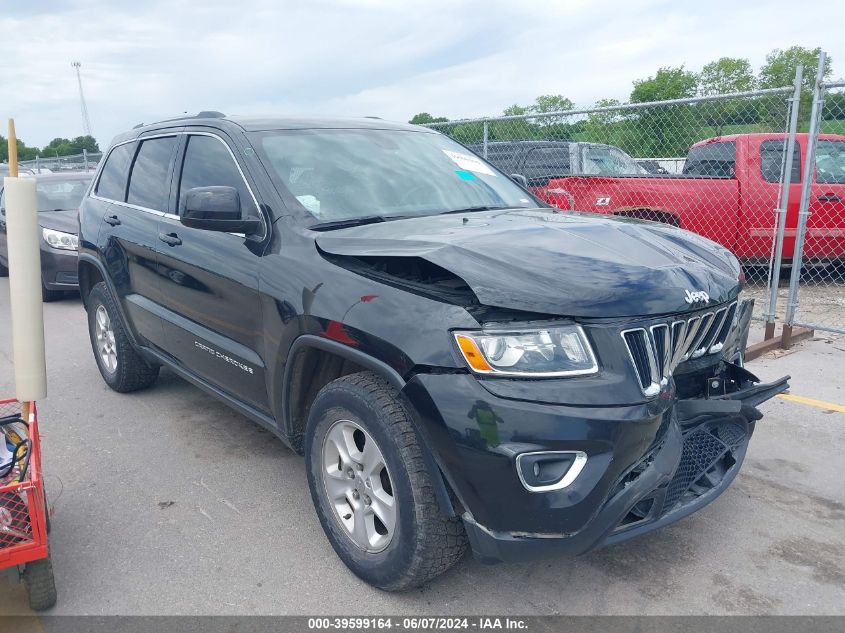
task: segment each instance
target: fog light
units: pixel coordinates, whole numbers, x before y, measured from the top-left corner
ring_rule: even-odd
[[[572,484],[581,472],[587,461],[587,454],[581,451],[539,451],[519,454],[516,459],[516,466],[519,478],[524,487],[531,492],[543,492],[561,490]]]

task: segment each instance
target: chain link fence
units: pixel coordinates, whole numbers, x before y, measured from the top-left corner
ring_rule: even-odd
[[[794,102],[798,103],[796,87],[781,88],[671,101],[632,104],[531,115],[463,120],[429,125],[466,145],[508,174],[516,174],[536,197],[560,209],[583,211],[664,222],[693,231],[726,247],[741,260],[751,293],[757,296],[755,312],[758,319],[768,315],[770,298],[768,289],[772,272],[779,210],[786,202],[783,194],[796,186],[783,184],[788,177],[797,183],[794,170],[785,170]],[[795,232],[795,217],[784,229]],[[786,250],[783,259],[790,260],[793,252]],[[793,203],[797,205],[798,193],[793,191]]]
[[[802,242],[802,256],[797,270],[793,271],[788,302],[787,323],[838,333],[845,333],[845,81],[823,83],[818,81],[814,94],[810,129],[811,133],[806,155],[813,163],[805,167],[803,176],[799,231],[794,240]],[[787,233],[784,238],[787,243],[791,236]]]
[[[79,171],[95,171],[102,156],[101,152],[85,152],[80,154],[74,155],[54,157],[40,157],[33,160],[19,161],[19,170],[36,174],[41,174],[54,172]]]

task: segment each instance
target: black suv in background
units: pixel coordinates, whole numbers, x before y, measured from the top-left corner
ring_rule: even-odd
[[[713,501],[736,476],[760,412],[754,407],[786,388],[786,378],[765,385],[741,366],[752,302],[742,300],[738,260],[717,244],[668,225],[539,209],[523,188],[457,143],[428,129],[373,120],[238,119],[203,113],[138,127],[113,141],[80,212],[79,276],[96,364],[108,385],[121,392],[149,387],[163,365],[264,426],[305,457],[314,506],[331,545],[351,570],[380,589],[399,590],[420,584],[454,565],[469,544],[477,556],[488,562],[517,559],[556,550],[576,554],[669,524]]]

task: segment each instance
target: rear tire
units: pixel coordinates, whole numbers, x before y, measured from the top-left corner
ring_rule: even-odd
[[[34,611],[40,611],[48,609],[54,606],[57,600],[57,593],[51,559],[47,558],[30,562],[26,564],[23,574],[23,580],[28,595],[30,608]]]
[[[158,377],[160,366],[147,363],[135,350],[124,327],[114,298],[104,282],[99,282],[91,290],[86,305],[88,316],[89,335],[97,365],[104,380],[112,390],[123,393],[147,388],[155,382]]]
[[[381,377],[371,372],[362,372],[338,378],[321,389],[310,409],[306,433],[306,456],[308,481],[314,505],[323,528],[334,550],[351,571],[368,583],[383,590],[400,591],[419,586],[447,570],[460,560],[466,551],[466,535],[460,518],[445,516],[435,497],[434,487],[410,413],[402,402],[396,389]],[[370,457],[374,452],[383,461],[371,471]],[[355,529],[358,524],[366,526],[365,538]],[[386,506],[393,509],[384,520],[380,520]]]

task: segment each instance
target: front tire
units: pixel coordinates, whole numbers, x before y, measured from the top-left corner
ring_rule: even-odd
[[[115,391],[123,393],[147,388],[154,383],[158,376],[160,366],[147,363],[135,350],[121,321],[116,302],[104,282],[99,282],[91,290],[87,302],[89,334],[96,362],[104,381]]]
[[[461,519],[443,514],[434,494],[434,487],[410,413],[400,399],[397,390],[381,377],[371,372],[363,372],[339,378],[322,388],[311,407],[306,432],[306,456],[308,481],[314,505],[323,528],[336,553],[355,574],[373,586],[390,591],[400,591],[421,585],[452,567],[465,553],[467,540]]]

